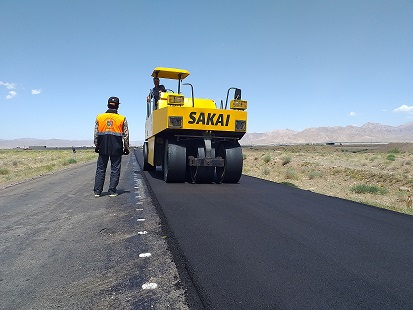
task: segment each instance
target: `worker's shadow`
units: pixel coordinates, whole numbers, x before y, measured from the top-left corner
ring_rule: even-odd
[[[116,192],[118,196],[125,194],[131,193],[131,191],[130,190],[118,189],[117,188],[117,192]],[[102,197],[107,196],[111,195],[110,194],[109,192],[102,192],[100,196]]]
[[[127,194],[127,193],[131,193],[131,191],[130,190],[118,189],[117,191],[118,195]]]

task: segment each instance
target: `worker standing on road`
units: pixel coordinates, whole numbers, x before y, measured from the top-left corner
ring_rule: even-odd
[[[99,153],[95,178],[94,192],[96,197],[100,197],[103,189],[108,161],[111,160],[111,166],[110,183],[108,192],[110,197],[118,196],[116,188],[119,182],[121,166],[121,160],[122,154],[127,155],[129,154],[129,132],[126,118],[117,112],[120,103],[118,97],[110,97],[108,100],[108,110],[104,113],[97,116],[95,124],[94,136],[95,152]]]
[[[158,77],[154,77],[153,80],[154,84],[154,88],[152,89],[150,93],[147,97],[147,102],[149,102],[153,97],[154,101],[154,108],[157,109],[157,103],[159,99],[160,95],[160,92],[166,92],[164,85],[159,85],[160,81]]]

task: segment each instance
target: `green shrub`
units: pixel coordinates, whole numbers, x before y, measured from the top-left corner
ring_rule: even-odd
[[[356,193],[359,194],[363,194],[367,193],[374,194],[382,194],[382,195],[387,193],[387,191],[385,188],[376,186],[374,185],[358,184],[360,185],[353,186],[351,189],[351,191]]]
[[[323,174],[322,172],[318,171],[310,171],[308,175],[309,179],[311,179],[311,180],[322,176]]]
[[[264,167],[262,171],[263,174],[265,175],[269,175],[270,173],[270,169],[269,169],[266,167]]]
[[[378,156],[372,156],[369,160],[372,162],[378,159]]]
[[[269,163],[271,160],[271,155],[269,154],[265,154],[262,158],[264,162],[265,163]]]
[[[68,159],[63,162],[63,166],[68,166],[68,165],[77,163],[77,160],[73,158],[69,158],[71,159]]]
[[[286,173],[285,174],[286,179],[292,179],[297,180],[298,178],[296,171],[293,169],[287,169]]]
[[[387,160],[391,161],[395,161],[395,157],[396,158],[394,154],[389,154],[388,153]]]
[[[0,175],[8,175],[9,174],[9,170],[6,168],[0,168]]]
[[[281,182],[281,184],[292,187],[297,188],[299,187],[294,184],[290,182]]]
[[[282,165],[284,166],[290,163],[291,162],[291,158],[290,156],[286,156],[282,158]]]
[[[44,165],[44,169],[49,172],[53,171],[55,166],[55,164],[50,164],[45,166]]]

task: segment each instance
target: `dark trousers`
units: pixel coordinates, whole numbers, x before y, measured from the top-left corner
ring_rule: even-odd
[[[97,166],[95,178],[94,192],[99,195],[103,190],[104,183],[105,179],[107,165],[110,157],[111,165],[110,183],[108,193],[116,193],[116,188],[119,182],[121,166],[121,155],[101,155],[100,153],[97,162]]]

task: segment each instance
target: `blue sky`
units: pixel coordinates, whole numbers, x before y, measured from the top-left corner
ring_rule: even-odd
[[[218,102],[226,97],[226,90],[232,86],[242,88],[244,99],[248,100],[248,132],[264,132],[280,129],[302,130],[309,127],[362,125],[370,121],[398,127],[413,120],[413,0],[263,0],[259,1],[127,0],[118,1],[96,0],[29,0],[1,0],[0,5],[0,104],[1,116],[0,139],[32,138],[51,139],[92,139],[95,117],[106,110],[107,98],[117,95],[121,101],[119,112],[127,117],[133,141],[143,140],[147,93],[152,86],[151,72],[158,66],[188,69],[191,74],[185,81],[194,85],[195,96],[210,98]],[[175,81],[161,80],[167,88],[177,89]],[[183,94],[190,96],[189,88],[184,88]]]

